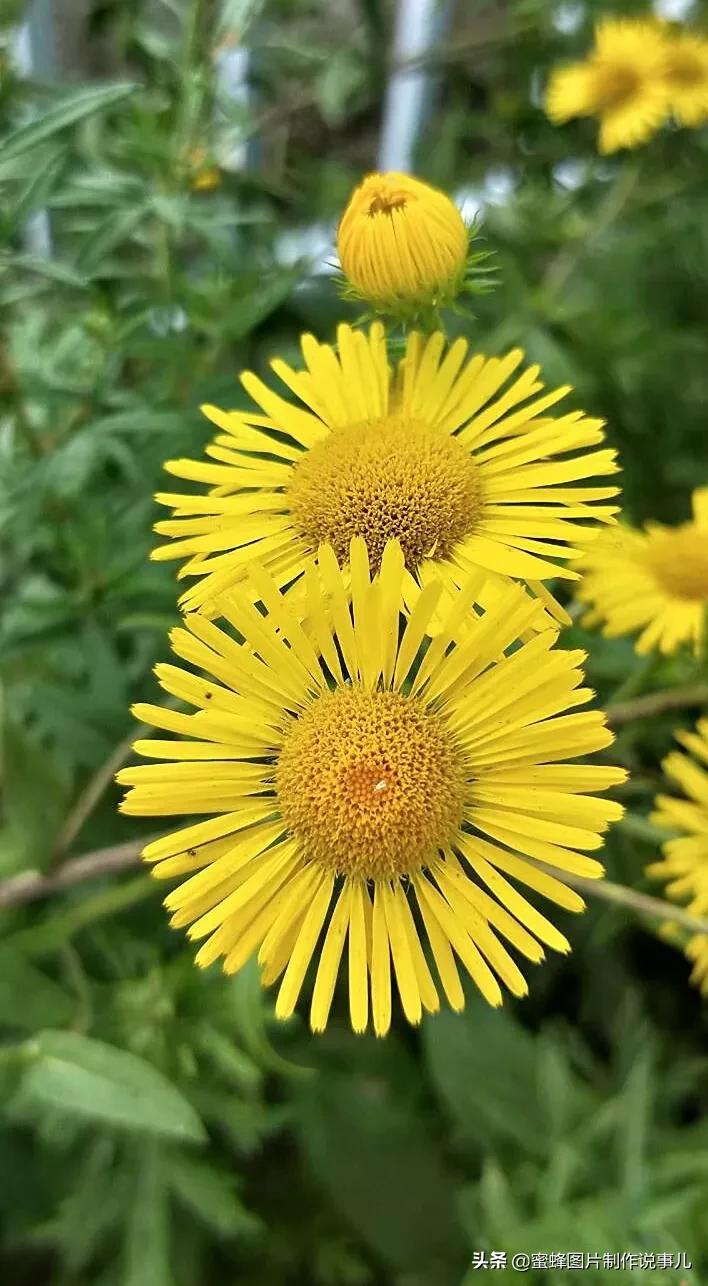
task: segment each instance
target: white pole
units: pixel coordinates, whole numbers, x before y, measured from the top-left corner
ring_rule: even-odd
[[[31,79],[38,75],[49,80],[54,69],[53,42],[53,30],[50,5],[45,0],[31,0],[26,10],[26,17],[16,32],[13,43],[13,59],[21,76]],[[34,212],[28,217],[23,230],[23,240],[28,254],[48,259],[52,257],[53,248],[49,213],[45,208]]]
[[[398,0],[392,56],[395,65],[404,64],[392,73],[386,91],[377,165],[380,171],[410,172],[413,168],[414,152],[432,83],[431,73],[425,59],[439,34],[443,12],[440,0]]]

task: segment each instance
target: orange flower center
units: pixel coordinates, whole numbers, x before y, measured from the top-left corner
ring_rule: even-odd
[[[370,692],[360,687],[345,687],[319,696],[293,724],[281,749],[276,771],[276,788],[282,816],[311,859],[337,874],[373,879],[393,879],[420,869],[453,838],[462,818],[465,778],[461,756],[443,719],[417,699],[398,692]]]

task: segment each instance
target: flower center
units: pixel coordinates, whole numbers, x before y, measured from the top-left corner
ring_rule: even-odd
[[[675,51],[667,51],[664,66],[664,77],[669,86],[680,89],[692,88],[706,82],[706,65],[697,57],[688,51]]]
[[[368,209],[368,215],[372,218],[379,214],[386,214],[390,215],[392,211],[405,208],[409,199],[408,195],[402,192],[390,191],[382,190],[374,195],[370,201]]]
[[[597,69],[597,104],[600,111],[616,109],[625,105],[636,93],[640,84],[640,78],[635,69],[627,66],[602,66]]]
[[[651,539],[646,557],[650,570],[663,589],[671,596],[696,602],[708,601],[708,541],[704,533],[699,533],[694,524],[688,523],[672,531],[662,532]]]
[[[441,560],[448,556],[455,545],[471,531],[480,509],[480,491],[477,470],[468,452],[454,437],[394,414],[380,421],[335,429],[328,438],[309,451],[296,466],[288,494],[293,520],[313,548],[330,542],[341,564],[346,562],[352,537],[364,537],[373,569],[378,570],[387,540],[397,538],[403,550],[407,566],[412,572],[430,554]]]
[[[395,692],[369,692],[360,687],[343,687],[318,697],[293,724],[280,753],[276,771],[276,788],[282,816],[309,856],[330,872],[369,879],[395,878],[420,869],[433,858],[438,849],[450,842],[461,822],[465,782],[461,756],[443,719],[414,698]]]

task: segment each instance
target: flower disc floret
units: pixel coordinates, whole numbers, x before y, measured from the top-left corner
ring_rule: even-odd
[[[478,474],[471,456],[455,438],[425,424],[395,414],[370,423],[337,429],[302,458],[295,468],[288,495],[294,524],[315,550],[323,543],[331,544],[341,562],[346,560],[352,537],[364,537],[373,568],[378,568],[387,540],[399,539],[409,568],[414,571],[433,551],[438,559],[448,558],[458,543],[472,531],[479,512],[480,487]]]
[[[573,410],[556,416],[551,411],[569,388],[544,389],[537,365],[519,370],[524,354],[517,348],[501,357],[469,356],[464,338],[447,344],[442,334],[410,334],[398,365],[389,356],[385,329],[376,322],[367,333],[340,325],[335,348],[302,336],[303,370],[274,360],[273,371],[295,397],[287,399],[249,371],[241,379],[257,407],[242,412],[203,407],[220,432],[206,448],[206,460],[169,460],[167,472],[203,485],[200,493],[158,493],[157,500],[174,511],[155,531],[169,539],[152,553],[155,559],[185,559],[179,575],[193,581],[181,599],[183,609],[213,613],[215,600],[242,583],[253,560],[263,561],[280,586],[297,587],[322,543],[329,543],[345,566],[350,539],[364,538],[373,568],[378,567],[386,540],[395,538],[405,552],[408,606],[432,575],[452,591],[476,575],[485,595],[508,578],[525,579],[555,618],[568,623],[568,616],[543,587],[547,579],[578,579],[572,565],[587,544],[617,513],[616,452],[604,445],[603,422]]]
[[[372,879],[391,879],[415,872],[433,860],[438,850],[451,842],[461,823],[465,784],[462,757],[441,717],[413,697],[390,691],[370,692],[361,687],[343,687],[320,696],[295,723],[285,739],[276,768],[276,791],[283,818],[315,860],[336,874]]]
[[[686,643],[698,650],[705,635],[706,615],[708,611],[708,488],[699,488],[693,495],[693,521],[671,528],[653,522],[640,531],[623,526],[605,535],[586,550],[580,565],[585,573],[579,589],[579,597],[591,607],[585,619],[588,624],[602,623],[608,636],[638,633],[636,648],[640,654],[656,649],[669,654]]]
[[[601,712],[581,709],[592,697],[579,668],[584,654],[555,649],[556,631],[533,628],[541,607],[520,586],[505,584],[490,610],[473,609],[474,586],[456,592],[440,612],[441,581],[430,580],[410,610],[403,589],[410,577],[398,542],[389,542],[373,576],[363,538],[351,542],[345,573],[328,545],[304,574],[306,613],[256,564],[247,583],[220,607],[220,625],[194,613],[172,635],[173,651],[192,668],[158,665],[158,681],[194,713],[141,705],[135,716],[173,736],[140,740],[134,749],[149,761],[120,771],[125,812],[139,816],[186,815],[187,826],[148,844],[143,855],[158,876],[179,880],[166,899],[174,927],[187,927],[203,967],[220,959],[229,974],[256,956],[264,985],[280,980],[275,1014],[286,1019],[293,1011],[313,961],[311,1028],[320,1032],[327,1023],[345,953],[351,1027],[384,1035],[391,1027],[394,980],[403,1012],[412,1024],[440,1007],[439,988],[455,1011],[464,1007],[461,966],[491,1006],[502,1003],[502,986],[519,997],[529,989],[516,957],[538,964],[546,947],[565,952],[570,944],[534,903],[537,895],[574,912],[584,905],[563,874],[595,878],[603,874],[595,854],[622,806],[596,795],[624,779],[624,770],[583,761],[613,742]]]
[[[554,69],[547,88],[545,107],[549,119],[557,125],[577,116],[596,116],[600,122],[599,151],[608,153],[642,144],[659,128],[668,111],[668,92],[664,77],[665,41],[659,25],[654,22],[607,18],[598,23],[595,33],[595,45],[586,60]]]

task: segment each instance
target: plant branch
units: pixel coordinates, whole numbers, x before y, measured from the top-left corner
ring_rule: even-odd
[[[637,188],[640,172],[639,164],[625,164],[619,171],[608,192],[596,211],[595,216],[582,238],[578,238],[573,246],[560,252],[549,265],[541,285],[541,292],[546,300],[554,300],[559,296],[581,260],[590,248],[616,220]]]
[[[562,872],[563,881],[583,894],[620,905],[623,905],[638,913],[683,926],[695,934],[708,934],[708,919],[692,915],[689,911],[661,899],[606,880],[592,880]],[[543,863],[537,864],[559,879],[560,874],[558,870]]]
[[[57,873],[46,875],[36,872],[24,872],[0,883],[0,909],[5,909],[59,893],[88,879],[123,871],[135,866],[143,846],[161,836],[151,835],[141,839],[97,850],[68,861]],[[539,862],[536,865],[588,896],[626,906],[635,911],[653,918],[680,924],[694,933],[708,933],[708,919],[702,919],[673,904],[604,879],[597,881],[574,876]]]
[[[57,837],[53,852],[51,868],[60,865],[82,828],[85,822],[100,801],[105,791],[111,784],[116,772],[122,767],[130,755],[134,741],[147,730],[146,725],[136,725],[131,731],[116,747],[110,756],[99,768],[89,781],[74,803]]]
[[[636,719],[649,718],[668,711],[701,706],[708,704],[708,683],[701,683],[649,693],[630,700],[609,705],[606,711],[608,724],[614,728],[630,723]]]
[[[143,847],[159,836],[152,835],[140,840],[134,840],[90,852],[67,862],[56,872],[44,874],[37,871],[26,871],[0,882],[0,909],[5,909],[59,893],[88,879],[125,870],[135,865]]]

